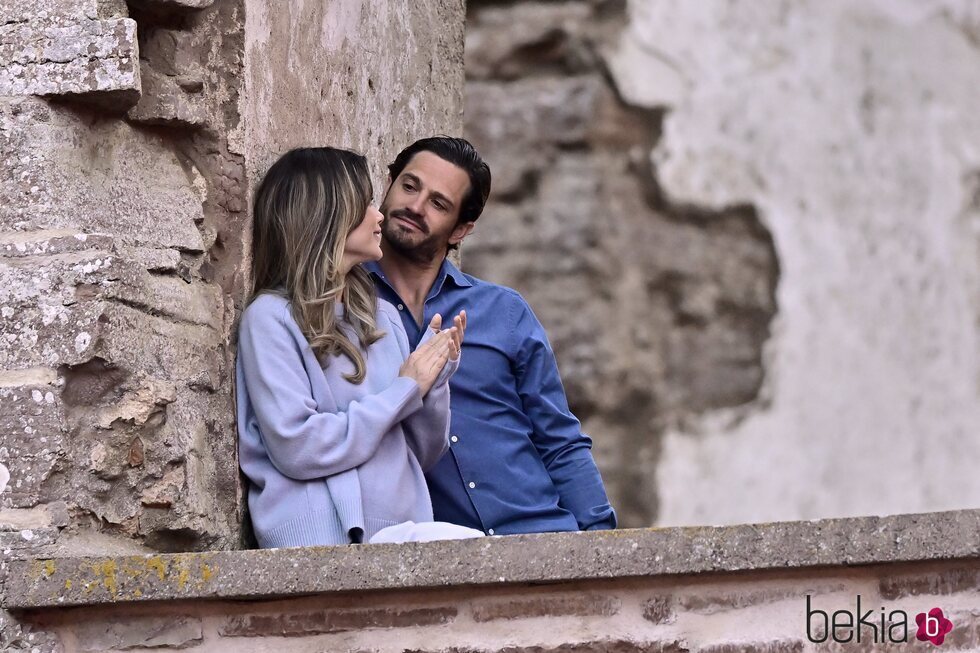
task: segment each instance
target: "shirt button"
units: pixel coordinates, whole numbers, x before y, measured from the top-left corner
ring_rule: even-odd
[[[491,528],[487,530],[488,534],[489,535],[494,535],[494,529]]]
[[[475,489],[476,485],[475,482],[469,482],[468,484],[469,488],[474,489]]]
[[[458,442],[458,437],[454,435],[452,436],[451,437],[451,442],[456,443]]]
[[[404,308],[403,304],[399,303],[397,306],[398,310],[404,310]]]

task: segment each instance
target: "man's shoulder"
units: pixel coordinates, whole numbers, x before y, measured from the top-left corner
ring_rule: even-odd
[[[470,288],[474,291],[487,296],[492,297],[522,305],[527,306],[527,302],[518,291],[510,287],[495,283],[473,276],[469,274],[463,273],[464,278],[471,284]]]

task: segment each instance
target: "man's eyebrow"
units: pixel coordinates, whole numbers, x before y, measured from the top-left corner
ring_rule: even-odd
[[[455,208],[455,203],[446,195],[436,190],[432,190],[431,193],[432,196],[439,199],[447,204],[449,209]],[[408,172],[403,172],[401,177],[409,180],[419,186],[423,186],[421,179],[412,173]]]

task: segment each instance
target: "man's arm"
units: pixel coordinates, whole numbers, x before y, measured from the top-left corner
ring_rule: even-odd
[[[559,493],[561,506],[573,513],[581,530],[610,529],[616,526],[615,512],[609,503],[599,472],[591,453],[592,440],[581,432],[581,424],[569,409],[553,351],[542,326],[527,304],[521,299],[514,325],[515,350],[515,372],[518,391],[525,411],[534,426],[533,441]]]

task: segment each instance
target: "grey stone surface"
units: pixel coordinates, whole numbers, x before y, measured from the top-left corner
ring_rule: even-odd
[[[8,23],[0,26],[0,96],[25,95],[64,96],[79,96],[99,101],[102,106],[126,109],[139,99],[141,86],[135,21],[128,18],[112,18],[105,20],[82,20],[76,23],[56,24],[39,21]]]
[[[246,0],[246,70],[249,80],[242,104],[243,129],[238,135],[246,154],[249,181],[253,185],[278,155],[293,147],[314,143],[350,148],[365,154],[374,174],[375,195],[380,199],[387,176],[386,166],[398,151],[417,138],[438,133],[460,133],[462,125],[464,1],[444,0],[428,3],[382,0],[324,3],[317,0],[298,0],[274,7],[262,0]]]
[[[718,527],[676,528],[528,535],[441,542],[319,548],[306,548],[98,558],[38,558],[9,561],[2,607],[21,608],[201,598],[267,598],[315,593],[553,582],[708,573],[980,558],[980,511],[955,512]]]
[[[204,125],[207,121],[208,113],[200,93],[204,83],[200,79],[175,77],[158,72],[147,64],[143,64],[141,68],[142,98],[127,114],[131,122],[154,125],[196,127]]]
[[[88,20],[125,17],[128,15],[125,0],[0,0],[0,15],[4,24],[32,22],[54,24],[70,24]]]

